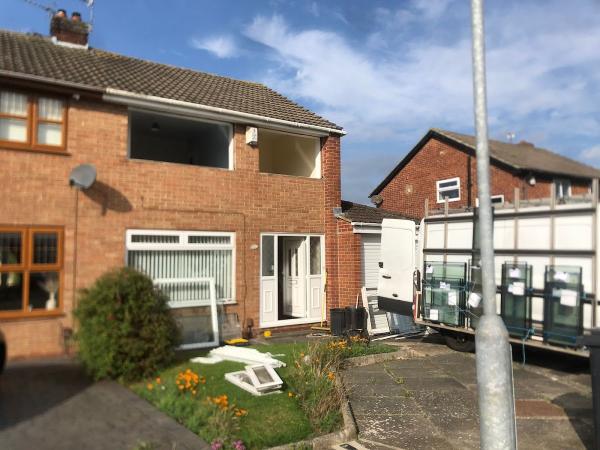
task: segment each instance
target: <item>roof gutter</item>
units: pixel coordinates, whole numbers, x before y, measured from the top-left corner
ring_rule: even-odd
[[[351,222],[353,230],[353,234],[381,234],[382,223],[362,222]]]
[[[0,76],[2,76],[20,80],[49,84],[62,87],[91,92],[98,94],[102,94],[104,90],[100,88],[95,88],[84,84],[60,80],[34,75],[2,70],[0,68]]]
[[[0,69],[0,76],[27,81],[50,84],[57,86],[101,94],[104,101],[130,106],[136,106],[141,108],[160,109],[183,113],[195,113],[202,112],[204,116],[222,120],[230,120],[234,122],[244,121],[260,125],[267,125],[272,128],[277,128],[285,130],[301,130],[306,134],[317,136],[325,136],[331,134],[343,136],[347,134],[344,130],[313,125],[273,118],[221,108],[153,96],[138,94],[111,88],[98,88],[83,84],[34,75],[8,71]]]
[[[351,225],[355,226],[366,227],[370,227],[381,228],[382,224],[381,223],[369,222],[351,222]]]
[[[133,93],[126,91],[110,88],[106,88],[103,98],[103,101],[142,108],[158,109],[176,113],[188,113],[192,112],[196,114],[200,113],[208,118],[212,118],[230,120],[234,122],[244,121],[259,125],[267,125],[273,128],[291,129],[300,130],[318,136],[325,136],[330,134],[334,134],[344,136],[346,132],[342,130],[273,118],[221,108],[147,95]]]

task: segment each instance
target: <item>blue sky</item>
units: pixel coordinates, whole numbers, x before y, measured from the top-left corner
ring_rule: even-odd
[[[270,0],[202,0],[96,0],[94,30],[90,41],[93,46],[128,55],[242,79],[262,82],[344,127],[349,134],[342,140],[342,174],[343,198],[368,203],[368,194],[432,126],[473,134],[469,1],[463,0],[346,1]],[[516,133],[516,141],[525,140],[599,167],[600,161],[600,2],[596,0],[514,0],[486,1],[489,124],[491,137],[505,141],[507,131]],[[47,34],[49,21],[45,13],[22,0],[2,0],[1,28]],[[88,14],[83,0],[36,0],[43,3]]]

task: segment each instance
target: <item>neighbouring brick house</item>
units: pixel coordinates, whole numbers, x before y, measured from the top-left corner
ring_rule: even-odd
[[[77,290],[88,286],[108,269],[128,264],[146,272],[173,294],[172,301],[189,307],[174,309],[184,330],[184,341],[190,345],[207,340],[197,324],[206,322],[211,283],[225,315],[238,317],[243,329],[302,326],[322,320],[325,314],[324,290],[327,296],[327,308],[338,305],[344,287],[339,274],[340,220],[333,214],[340,209],[340,140],[344,130],[262,85],[131,58],[87,47],[86,27],[71,27],[68,19],[53,18],[54,38],[0,30],[0,164],[3,176],[0,209],[0,328],[6,336],[9,358],[63,353],[65,338],[74,326],[72,316]],[[69,186],[70,172],[83,163],[94,165],[98,178],[88,190]],[[341,263],[341,272],[351,270]]]
[[[370,194],[372,201],[380,207],[413,217],[422,218],[425,213],[426,198],[430,209],[440,208],[448,197],[450,208],[473,208],[477,203],[475,137],[438,129],[431,129]],[[590,192],[592,180],[600,177],[600,171],[594,168],[526,142],[512,143],[490,140],[489,145],[491,160],[491,194],[493,203],[514,202],[515,187],[519,189],[519,198],[525,200],[549,198],[554,184],[557,197],[582,196]]]

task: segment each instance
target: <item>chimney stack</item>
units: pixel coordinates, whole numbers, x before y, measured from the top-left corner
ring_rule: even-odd
[[[527,146],[534,147],[536,146],[532,143],[524,140],[522,140],[517,144],[521,146]]]
[[[81,21],[81,14],[78,12],[73,12],[70,19],[67,18],[66,10],[60,8],[54,15],[51,20],[50,29],[50,35],[59,42],[84,46],[88,45],[89,25]]]

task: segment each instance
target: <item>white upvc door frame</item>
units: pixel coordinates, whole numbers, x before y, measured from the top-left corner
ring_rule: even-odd
[[[284,314],[294,317],[307,316],[307,304],[306,300],[307,278],[306,268],[307,238],[298,238],[291,240],[285,240],[283,246],[284,253],[283,282],[283,304]]]
[[[309,287],[315,278],[320,278],[320,301],[322,302],[324,298],[325,264],[325,235],[321,233],[293,233],[261,232],[259,239],[260,245],[259,260],[259,324],[260,328],[270,328],[294,325],[314,323],[320,322],[321,317],[309,317],[309,312],[313,301]],[[304,260],[305,266],[304,272],[306,289],[304,289],[306,305],[304,318],[277,320],[278,314],[278,286],[279,282],[278,251],[278,239],[281,237],[293,237],[304,238],[305,241],[303,245],[305,254]],[[262,241],[264,236],[273,236],[274,254],[274,269],[273,276],[262,276],[263,248]],[[310,275],[310,237],[320,237],[321,250],[321,271],[320,275]],[[267,312],[263,311],[264,305],[264,287],[266,283],[271,283],[270,291],[271,295],[270,301],[272,309]],[[275,320],[265,320],[265,314],[274,315]],[[323,304],[318,308],[322,310]],[[271,296],[274,292],[275,297]]]
[[[211,323],[213,334],[213,340],[204,342],[199,342],[182,344],[177,348],[183,350],[205,348],[215,347],[219,346],[220,340],[216,294],[215,279],[206,277],[198,278],[164,279],[154,279],[153,282],[155,286],[159,288],[163,285],[174,284],[199,283],[207,283],[209,286],[209,297],[208,302],[205,300],[196,300],[176,302],[177,301],[169,301],[169,307],[173,309],[197,307],[204,307],[209,306],[211,313]]]

